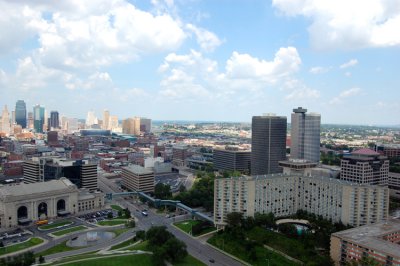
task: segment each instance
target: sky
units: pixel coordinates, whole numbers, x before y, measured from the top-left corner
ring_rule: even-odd
[[[121,119],[140,115],[157,120],[189,120],[250,122],[252,116],[270,113],[288,116],[288,122],[293,108],[300,106],[321,114],[322,123],[378,125],[400,125],[400,0],[276,0],[268,1],[246,0],[154,0],[150,1],[104,0],[70,0],[66,1],[38,0],[0,0],[0,108],[7,104],[9,110],[13,110],[18,99],[25,100],[29,112],[35,104],[45,105],[47,111],[56,110],[66,117],[85,118],[88,111],[93,110],[100,119],[105,108]]]

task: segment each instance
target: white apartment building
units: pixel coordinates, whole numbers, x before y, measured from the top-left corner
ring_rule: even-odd
[[[354,226],[358,226],[381,221],[388,218],[389,191],[388,187],[356,184],[345,181],[323,177],[308,177],[297,175],[290,175],[277,174],[273,175],[247,176],[216,179],[214,194],[214,221],[217,226],[224,226],[227,213],[240,212],[247,216],[253,216],[257,213],[274,213],[275,217],[280,217],[295,214],[299,209],[322,216],[326,219],[330,219],[334,222],[341,222]]]

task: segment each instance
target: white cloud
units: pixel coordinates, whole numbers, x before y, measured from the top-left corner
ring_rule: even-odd
[[[329,103],[332,104],[337,104],[342,103],[343,99],[358,95],[361,91],[361,89],[357,87],[356,87],[346,90],[342,91],[338,96],[333,98]]]
[[[310,19],[312,21],[311,25],[308,29],[310,34],[311,43],[318,49],[326,49],[347,48],[351,49],[369,47],[384,47],[400,45],[400,33],[398,25],[400,24],[400,6],[397,0],[354,0],[350,1],[344,0],[329,1],[313,0],[273,0],[272,5],[276,8],[283,14],[287,16],[295,16],[300,15]]]
[[[298,71],[301,64],[301,60],[296,48],[292,47],[285,48],[280,48],[278,52],[276,53],[273,61],[268,61],[250,56],[249,54],[240,54],[234,51],[231,57],[227,62],[226,67],[226,75],[233,79],[258,79],[273,83],[282,78]]]
[[[342,69],[348,68],[354,66],[358,64],[358,60],[356,59],[351,59],[351,60],[341,65],[340,66],[341,70]]]
[[[285,82],[283,88],[289,93],[285,96],[285,100],[296,100],[294,101],[303,100],[311,100],[316,99],[320,97],[320,93],[318,90],[307,87],[304,83],[299,80],[295,79],[290,79]]]
[[[313,74],[321,74],[326,73],[332,68],[330,67],[325,67],[318,66],[310,68],[309,72]]]
[[[187,24],[187,26],[186,26],[188,30],[193,32],[196,36],[197,41],[202,49],[205,51],[210,52],[214,50],[214,49],[222,44],[222,42],[217,36],[217,35],[209,31],[202,28],[196,27],[197,26],[191,24]]]
[[[286,48],[280,48],[272,61],[269,61],[254,57],[248,54],[240,54],[234,51],[226,62],[225,67],[225,71],[220,72],[216,61],[206,58],[199,52],[192,50],[189,54],[183,55],[172,53],[166,56],[163,64],[159,67],[159,71],[163,76],[161,83],[161,97],[168,97],[169,99],[193,101],[208,101],[213,100],[226,103],[238,101],[245,105],[252,101],[257,101],[267,94],[280,91],[276,89],[283,89],[288,95],[286,99],[293,99],[296,97],[306,99],[314,99],[319,97],[319,91],[311,89],[306,86],[300,81],[293,77],[300,67],[301,59],[295,47],[288,47]]]
[[[89,68],[105,66],[118,62],[128,62],[146,54],[172,51],[178,48],[186,38],[186,34],[180,21],[167,13],[154,14],[141,10],[124,0],[102,1],[69,1],[65,3],[55,3],[59,1],[44,3],[38,3],[30,1],[21,1],[9,3],[0,2],[0,52],[7,52],[11,49],[15,49],[24,41],[30,38],[37,39],[39,48],[33,54],[45,67],[61,69],[78,69],[84,67]],[[174,4],[170,0],[166,3]]]

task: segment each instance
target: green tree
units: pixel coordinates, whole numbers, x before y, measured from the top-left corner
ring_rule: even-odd
[[[129,219],[130,217],[131,219],[131,213],[129,209],[127,208],[124,209],[124,214],[125,218]]]
[[[241,227],[244,221],[243,216],[243,214],[238,212],[232,212],[227,214],[227,218],[226,220],[228,227],[234,228]]]
[[[135,220],[133,219],[131,219],[129,220],[125,223],[125,226],[128,228],[134,228],[135,226]]]
[[[41,264],[45,262],[45,258],[41,255],[39,257],[39,263]]]
[[[146,240],[146,232],[144,230],[140,230],[136,232],[136,235],[137,239]]]
[[[170,185],[165,185],[162,183],[158,183],[155,187],[155,189],[154,194],[155,198],[160,199],[168,199],[172,197],[172,193],[171,190]]]
[[[113,213],[111,212],[107,214],[107,218],[110,219],[114,218],[113,217]]]
[[[173,236],[170,232],[167,231],[165,226],[152,226],[146,233],[146,238],[149,242],[150,246],[161,246],[169,239]]]
[[[180,193],[185,192],[186,192],[186,188],[182,183],[179,187],[179,191]]]
[[[169,239],[168,239],[163,246],[166,252],[167,260],[174,263],[177,262],[182,261],[187,255],[186,244],[183,242],[174,237]]]

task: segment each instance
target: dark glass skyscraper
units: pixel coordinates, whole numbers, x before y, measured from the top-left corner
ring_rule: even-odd
[[[34,124],[34,128],[37,133],[43,133],[43,126],[45,119],[45,108],[39,105],[35,105],[33,109],[33,116]]]
[[[50,129],[53,128],[59,128],[59,115],[58,111],[51,111],[50,116],[50,121],[49,125]]]
[[[19,100],[16,102],[15,113],[15,119],[16,123],[22,127],[22,128],[26,128],[27,126],[27,116],[26,105],[24,101],[23,100]]]
[[[253,116],[252,121],[252,141],[251,164],[251,175],[261,175],[277,173],[281,173],[282,169],[279,165],[279,161],[286,160],[286,140],[287,118],[282,116],[268,115],[263,116]]]

